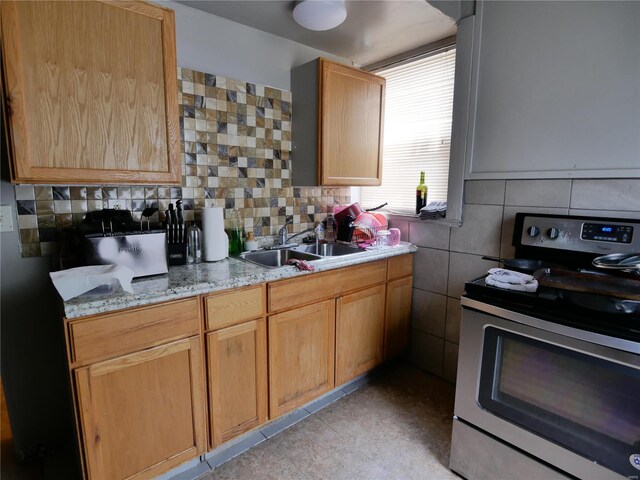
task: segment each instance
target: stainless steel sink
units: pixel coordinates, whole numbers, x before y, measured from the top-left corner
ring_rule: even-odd
[[[305,252],[292,249],[278,249],[276,250],[270,250],[250,252],[245,252],[240,254],[240,258],[252,263],[254,263],[269,268],[275,268],[285,266],[290,259],[307,260],[305,261],[317,260],[322,258],[321,256]]]
[[[332,257],[360,253],[365,251],[356,246],[340,243],[326,243],[319,245],[319,251],[316,251],[316,245],[301,245],[295,248],[296,250],[313,254],[320,255],[324,257]]]

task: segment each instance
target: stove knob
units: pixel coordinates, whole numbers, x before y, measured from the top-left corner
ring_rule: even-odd
[[[532,226],[527,229],[527,232],[530,237],[534,237],[538,236],[539,232],[539,228],[535,226]]]
[[[549,229],[548,229],[546,233],[548,237],[552,240],[554,240],[558,238],[559,234],[560,233],[558,229],[554,227],[553,227]]]

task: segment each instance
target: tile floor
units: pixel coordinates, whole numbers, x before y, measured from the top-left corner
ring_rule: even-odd
[[[284,480],[317,479],[381,480],[454,479],[459,478],[448,467],[454,395],[454,387],[440,379],[406,365],[397,365],[355,392],[339,400],[268,440],[202,476],[201,480],[247,480],[256,478]]]

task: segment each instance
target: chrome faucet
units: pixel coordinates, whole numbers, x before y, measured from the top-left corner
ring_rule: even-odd
[[[315,230],[313,228],[309,228],[307,229],[302,231],[294,234],[285,239],[285,244],[287,244],[294,238],[305,233],[307,233]]]
[[[289,219],[291,220],[286,220],[284,225],[279,229],[278,234],[277,245],[278,245],[282,246],[287,244],[287,225],[293,223],[293,219]]]

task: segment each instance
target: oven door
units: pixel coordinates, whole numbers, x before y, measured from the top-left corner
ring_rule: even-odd
[[[585,333],[488,305],[475,302],[480,310],[464,309],[462,318],[455,412],[459,418],[564,471],[580,478],[640,478],[640,355],[575,338],[584,337]]]

